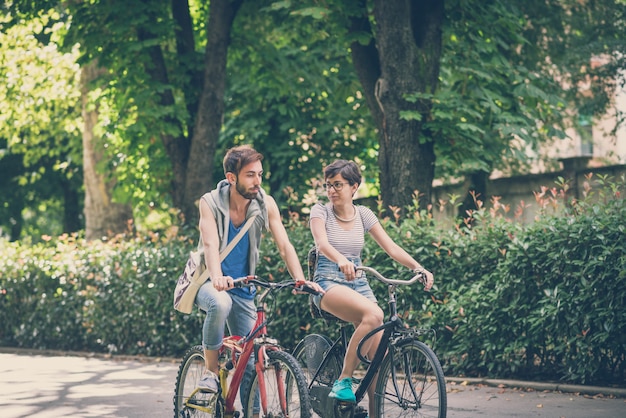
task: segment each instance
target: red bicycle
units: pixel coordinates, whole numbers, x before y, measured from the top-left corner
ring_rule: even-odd
[[[233,280],[236,286],[256,285],[265,289],[258,298],[256,322],[251,332],[246,337],[236,336],[225,337],[219,354],[220,362],[219,378],[220,382],[220,391],[210,394],[198,390],[197,384],[205,370],[204,350],[201,345],[190,348],[184,356],[179,367],[176,382],[174,400],[174,418],[207,417],[224,418],[239,417],[240,413],[234,409],[238,390],[243,394],[243,418],[282,418],[293,417],[308,418],[312,415],[307,382],[298,362],[295,358],[280,347],[277,340],[268,336],[265,303],[266,298],[276,290],[288,288],[310,293],[316,292],[301,282],[288,281],[275,283],[260,279],[258,276],[247,276]],[[243,379],[249,360],[253,353],[255,369],[253,379]]]

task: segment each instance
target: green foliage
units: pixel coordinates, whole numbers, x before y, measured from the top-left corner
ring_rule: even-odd
[[[444,51],[441,64],[441,87],[431,98],[433,103],[432,119],[427,122],[427,129],[433,132],[438,154],[437,176],[448,177],[475,171],[490,172],[497,169],[510,173],[524,172],[534,161],[528,154],[528,150],[538,150],[538,145],[565,136],[559,127],[564,108],[563,89],[554,79],[540,74],[535,67],[545,53],[540,43],[532,43],[525,37],[524,28],[538,16],[531,9],[522,17],[522,11],[514,3],[495,1],[466,2],[463,7],[457,2],[446,2],[449,19],[444,32]],[[408,94],[409,100],[428,99],[415,94]],[[525,55],[519,54],[522,47]]]
[[[172,178],[185,173],[172,173],[175,163],[184,164],[197,116],[198,95],[201,90],[209,2],[189,1],[191,25],[188,39],[180,34],[173,3],[164,1],[70,2],[16,0],[4,3],[0,34],[0,101],[4,106],[0,118],[0,188],[11,203],[0,206],[0,219],[17,219],[24,208],[61,195],[68,187],[77,193],[80,186],[80,154],[78,66],[95,58],[106,73],[90,98],[99,105],[101,118],[98,130],[106,157],[102,173],[115,179],[115,200],[132,203],[138,224],[155,209],[165,212],[177,203]],[[433,103],[431,114],[402,110],[396,117],[425,122],[419,141],[434,141],[437,155],[437,175],[445,178],[477,171],[521,172],[530,161],[526,151],[562,133],[558,128],[563,107],[586,116],[603,114],[615,91],[617,70],[624,67],[624,1],[611,0],[593,1],[593,7],[578,1],[448,0],[446,7],[439,89],[428,94],[404,91],[407,102]],[[367,43],[376,35],[366,31],[350,32],[351,18],[371,15],[372,1],[260,1],[244,3],[233,25],[229,48],[226,106],[214,176],[221,177],[220,163],[224,148],[240,142],[252,143],[267,156],[268,187],[282,208],[298,208],[323,165],[336,157],[354,158],[360,161],[368,178],[377,183],[377,134],[349,53],[351,42]],[[161,142],[162,137],[174,137],[183,150],[175,162]],[[592,79],[588,92],[578,89]],[[33,187],[29,190],[18,189],[16,185]]]
[[[229,78],[226,96],[226,115],[220,139],[220,151],[235,144],[250,143],[267,157],[264,163],[268,178],[268,190],[276,199],[280,207],[295,210],[307,205],[303,200],[311,189],[313,179],[320,178],[323,166],[338,158],[355,158],[361,162],[367,175],[372,178],[377,177],[377,166],[374,153],[369,152],[377,147],[377,141],[358,79],[353,71],[348,47],[336,39],[340,28],[329,28],[325,23],[313,18],[320,12],[312,11],[289,15],[282,9],[289,4],[275,4],[259,12],[257,4],[247,3],[239,13],[237,23],[233,28],[228,64]]]
[[[42,206],[53,207],[60,215],[43,230],[50,234],[78,231],[80,225],[61,225],[63,210],[74,210],[72,197],[78,195],[82,184],[82,176],[80,92],[78,82],[77,49],[62,52],[57,46],[68,25],[59,14],[53,11],[47,11],[34,18],[12,21],[10,14],[0,16],[0,101],[3,109],[0,113],[0,192],[4,197],[0,207],[0,230],[6,227],[10,232],[10,239],[18,239],[34,230],[42,232],[35,221],[42,215]],[[50,219],[55,211],[50,211],[46,214]],[[28,219],[28,213],[35,215]]]
[[[151,355],[180,355],[190,345],[198,342],[202,317],[197,313],[187,316],[177,314],[172,308],[172,286],[193,244],[186,240],[177,239],[166,242],[143,240],[102,243],[86,242],[75,237],[64,236],[54,240],[29,247],[17,243],[11,244],[3,243],[3,259],[0,263],[2,273],[0,307],[2,311],[17,313],[10,318],[6,317],[0,325],[0,344],[12,346]]]
[[[476,214],[478,222],[476,227],[461,231],[453,245],[448,244],[448,252],[437,276],[447,281],[444,294],[437,297],[444,302],[433,314],[433,324],[440,329],[440,349],[451,373],[460,375],[536,378],[592,384],[599,382],[622,382],[626,373],[624,328],[626,321],[618,307],[625,302],[624,281],[626,277],[626,208],[622,179],[612,186],[622,185],[594,200],[590,197],[565,209],[561,216],[543,215],[527,228],[512,224],[500,217],[490,218],[484,209]],[[454,262],[457,257],[462,257],[463,263]]]
[[[171,207],[172,167],[160,138],[164,136],[179,137],[180,141],[187,143],[189,139],[184,135],[190,130],[191,118],[186,107],[197,95],[197,86],[190,87],[190,72],[198,71],[201,54],[190,51],[182,58],[176,55],[174,25],[168,3],[156,0],[149,3],[139,1],[119,2],[79,2],[68,4],[73,24],[64,40],[65,46],[80,45],[80,57],[76,60],[82,65],[97,63],[100,74],[90,87],[90,106],[97,106],[98,120],[95,132],[99,151],[103,153],[102,161],[98,168],[101,175],[114,182],[113,197],[117,202],[130,203],[140,220],[164,203]]]
[[[409,325],[436,330],[435,348],[448,375],[551,380],[590,384],[623,382],[626,377],[626,317],[622,314],[626,299],[626,220],[625,179],[615,182],[607,178],[591,179],[584,200],[568,202],[558,216],[547,212],[528,227],[506,219],[495,199],[489,208],[481,204],[458,227],[446,231],[435,226],[428,211],[414,211],[411,219],[388,218],[380,220],[392,238],[435,274],[435,287],[427,294],[418,287],[399,289],[399,312]],[[90,244],[77,237],[64,236],[33,245],[1,241],[0,278],[0,345],[177,357],[190,345],[200,343],[202,316],[198,311],[186,316],[172,310],[172,290],[189,252],[194,246],[197,238],[154,236],[150,237]],[[306,333],[321,332],[333,335],[336,329],[310,316],[307,296],[281,292],[270,305],[271,332],[286,348],[292,348]],[[256,274],[278,281],[289,278],[287,271],[270,236],[262,243],[262,260]],[[364,264],[374,266],[389,277],[407,278],[411,274],[393,261],[369,238],[364,251]],[[306,222],[295,215],[286,221],[287,232],[303,263],[312,241]],[[548,207],[554,206],[553,195],[538,193],[538,201]],[[383,306],[387,290],[376,282],[372,286]]]

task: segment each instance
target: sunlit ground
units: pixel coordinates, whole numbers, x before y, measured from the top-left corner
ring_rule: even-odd
[[[53,357],[0,354],[0,416],[5,418],[26,417],[171,417],[176,368],[172,363],[146,363],[135,361],[105,361],[100,359],[79,357]]]

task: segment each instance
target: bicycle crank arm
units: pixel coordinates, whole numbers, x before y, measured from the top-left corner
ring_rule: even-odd
[[[331,387],[325,386],[313,385],[310,389],[310,399],[313,410],[321,417],[336,418],[354,418],[355,404],[347,402],[337,401],[328,396],[331,390]]]

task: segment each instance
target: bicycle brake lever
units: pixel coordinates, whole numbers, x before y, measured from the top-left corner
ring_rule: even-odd
[[[321,293],[314,289],[308,286],[304,280],[299,280],[295,282],[294,288],[297,292],[308,293],[313,295],[317,295],[321,294]]]

